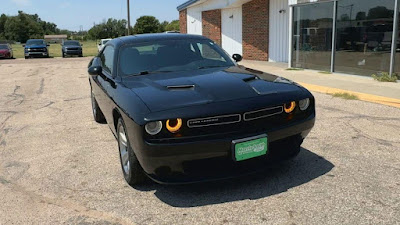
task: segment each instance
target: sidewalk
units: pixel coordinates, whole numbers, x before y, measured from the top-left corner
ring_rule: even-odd
[[[342,93],[344,92],[358,96],[360,100],[378,103],[392,106],[400,108],[400,83],[377,82],[370,77],[352,75],[336,73],[332,74],[327,74],[321,73],[318,71],[310,70],[288,71],[286,63],[278,63],[259,61],[253,61],[245,60],[239,63],[241,65],[268,73],[278,75],[294,81],[306,87],[311,91],[330,94],[337,93]]]

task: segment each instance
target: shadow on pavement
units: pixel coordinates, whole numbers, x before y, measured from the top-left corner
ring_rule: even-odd
[[[137,189],[144,191],[156,190],[155,196],[165,203],[171,206],[183,208],[210,205],[243,200],[248,199],[259,199],[285,192],[289,189],[296,187],[309,182],[331,171],[334,165],[322,157],[308,150],[303,148],[300,154],[294,159],[276,164],[270,168],[265,172],[250,176],[222,181],[206,183],[195,184],[175,186],[168,186],[156,184],[149,184]]]

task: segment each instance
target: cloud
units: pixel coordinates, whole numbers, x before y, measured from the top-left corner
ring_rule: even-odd
[[[31,0],[11,0],[12,2],[16,4],[16,5],[21,7],[30,6],[31,4]]]

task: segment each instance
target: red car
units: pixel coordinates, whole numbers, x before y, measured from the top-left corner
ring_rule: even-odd
[[[0,44],[0,58],[6,58],[10,59],[13,58],[13,53],[11,45],[7,44]]]

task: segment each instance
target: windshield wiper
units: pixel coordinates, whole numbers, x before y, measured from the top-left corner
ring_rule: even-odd
[[[128,75],[130,76],[127,77],[132,76],[138,76],[152,74],[161,73],[165,73],[174,72],[172,71],[141,71],[140,73]]]
[[[225,67],[227,66],[223,66],[219,65],[217,66],[213,65],[215,66],[202,66],[197,68],[199,69],[203,69],[212,68]]]

